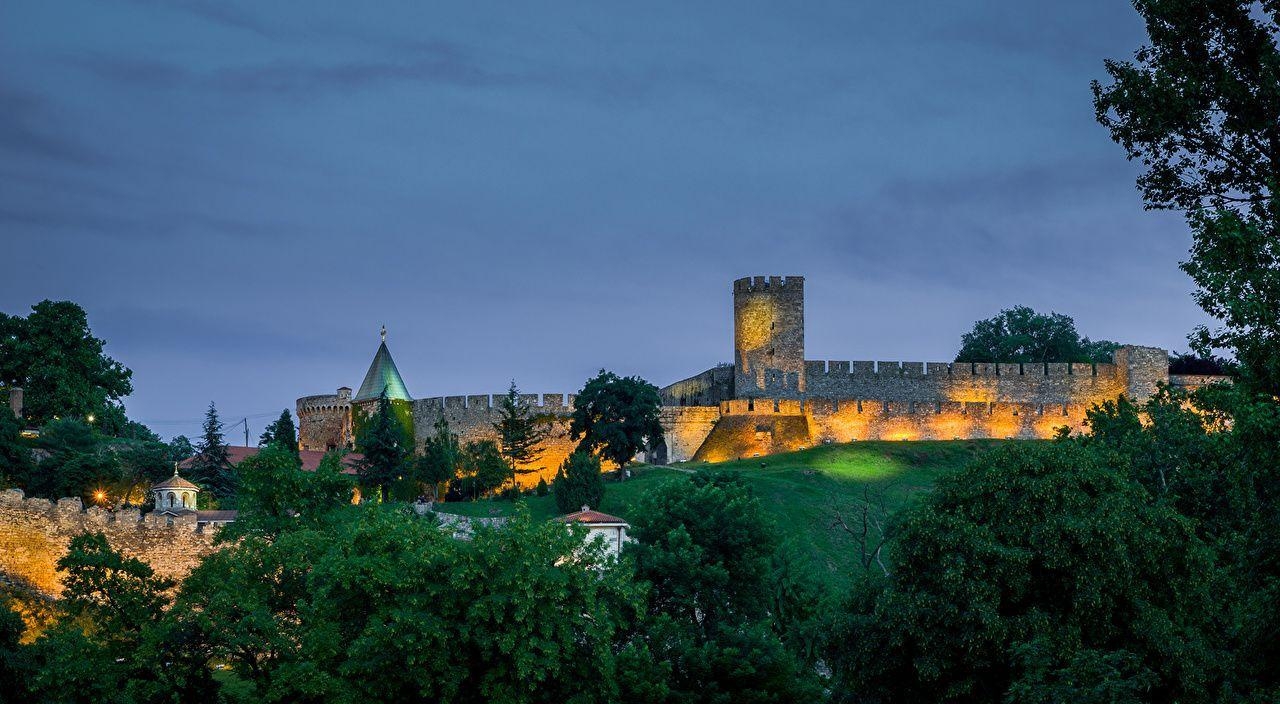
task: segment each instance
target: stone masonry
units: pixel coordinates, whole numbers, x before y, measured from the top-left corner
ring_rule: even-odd
[[[53,598],[61,596],[62,586],[56,564],[66,553],[72,537],[91,532],[103,532],[112,547],[126,556],[140,559],[152,567],[159,576],[181,581],[206,556],[214,551],[215,528],[197,529],[195,514],[172,517],[152,513],[142,517],[136,508],[112,512],[96,507],[84,510],[79,498],[64,498],[54,502],[45,499],[25,498],[22,490],[10,489],[0,493],[0,572],[9,581],[18,583],[37,593]]]
[[[806,360],[804,344],[804,279],[800,275],[738,278],[731,287],[734,331],[733,365],[721,365],[661,388],[663,441],[647,458],[651,461],[719,460],[767,454],[821,443],[884,439],[1048,438],[1063,427],[1082,433],[1086,409],[1124,394],[1141,403],[1163,383],[1192,389],[1222,378],[1168,374],[1168,354],[1163,348],[1123,346],[1108,364],[1052,363],[1048,364]],[[462,440],[497,439],[493,430],[500,394],[417,399],[412,404],[416,442],[420,448],[442,413]],[[299,398],[300,440],[304,449],[325,449],[350,445],[350,390],[335,395]],[[540,476],[549,477],[574,447],[566,432],[574,396],[528,395],[531,405],[550,431],[541,456],[523,481],[534,484]]]

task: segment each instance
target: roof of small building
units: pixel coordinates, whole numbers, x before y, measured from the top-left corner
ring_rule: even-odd
[[[597,511],[591,510],[585,505],[582,510],[559,517],[555,520],[567,523],[577,523],[591,525],[621,525],[625,526],[629,525],[625,520],[619,517]]]
[[[236,465],[248,458],[256,455],[263,448],[239,446],[227,446],[227,452],[229,461],[232,465]],[[300,450],[299,454],[303,471],[315,471],[327,453],[322,451],[316,451]],[[343,474],[351,475],[356,473],[356,465],[365,458],[361,453],[349,452],[343,456]],[[181,468],[190,468],[197,457],[191,457],[179,464]]]
[[[197,518],[197,522],[231,522],[235,521],[238,515],[238,510],[201,510],[196,512]]]
[[[385,340],[385,328],[383,328],[381,343],[358,391],[353,398],[354,402],[377,399],[385,392],[388,399],[395,400],[412,400],[387,347]]]
[[[175,472],[173,476],[151,486],[153,490],[162,489],[182,489],[199,491],[200,487],[193,483],[178,476],[176,467]]]

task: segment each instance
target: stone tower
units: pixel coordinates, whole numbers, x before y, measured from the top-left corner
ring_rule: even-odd
[[[739,398],[800,398],[805,390],[804,363],[804,280],[801,276],[740,278],[734,282],[734,332],[735,396]]]

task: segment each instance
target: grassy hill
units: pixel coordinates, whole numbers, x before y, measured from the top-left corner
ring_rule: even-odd
[[[1002,443],[1026,441],[973,440],[969,441],[870,441],[817,447],[797,452],[715,464],[679,464],[668,467],[642,465],[634,468],[632,478],[625,482],[607,482],[605,497],[599,510],[629,519],[640,496],[664,482],[686,481],[690,473],[700,468],[740,471],[778,524],[790,548],[809,561],[833,586],[845,583],[857,567],[857,546],[844,532],[832,525],[836,507],[848,508],[868,491],[883,492],[890,507],[897,508],[922,491],[928,491],[940,475],[959,469],[975,457]],[[516,508],[511,501],[484,500],[441,504],[439,511],[471,516],[510,515]],[[549,518],[558,514],[552,496],[522,499],[534,517]]]

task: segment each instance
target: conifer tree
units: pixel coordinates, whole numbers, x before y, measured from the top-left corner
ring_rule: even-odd
[[[207,409],[201,437],[195,448],[197,452],[191,468],[192,480],[209,490],[217,499],[224,499],[234,494],[236,489],[236,479],[222,431],[222,426],[214,403],[212,401]]]
[[[284,409],[280,417],[266,428],[260,439],[260,446],[264,447],[275,444],[289,450],[300,463],[297,433],[292,417],[288,409]]]
[[[492,425],[499,437],[499,448],[502,456],[507,462],[513,481],[516,474],[528,474],[538,470],[534,468],[521,467],[537,459],[543,453],[537,446],[546,438],[546,431],[532,415],[529,405],[521,396],[513,379],[506,394],[502,399],[499,406],[499,420]]]
[[[365,456],[356,469],[362,484],[368,487],[378,487],[381,499],[386,502],[390,485],[403,470],[410,449],[405,445],[405,431],[392,412],[391,403],[384,391],[379,397],[377,410],[357,435],[356,448]]]

